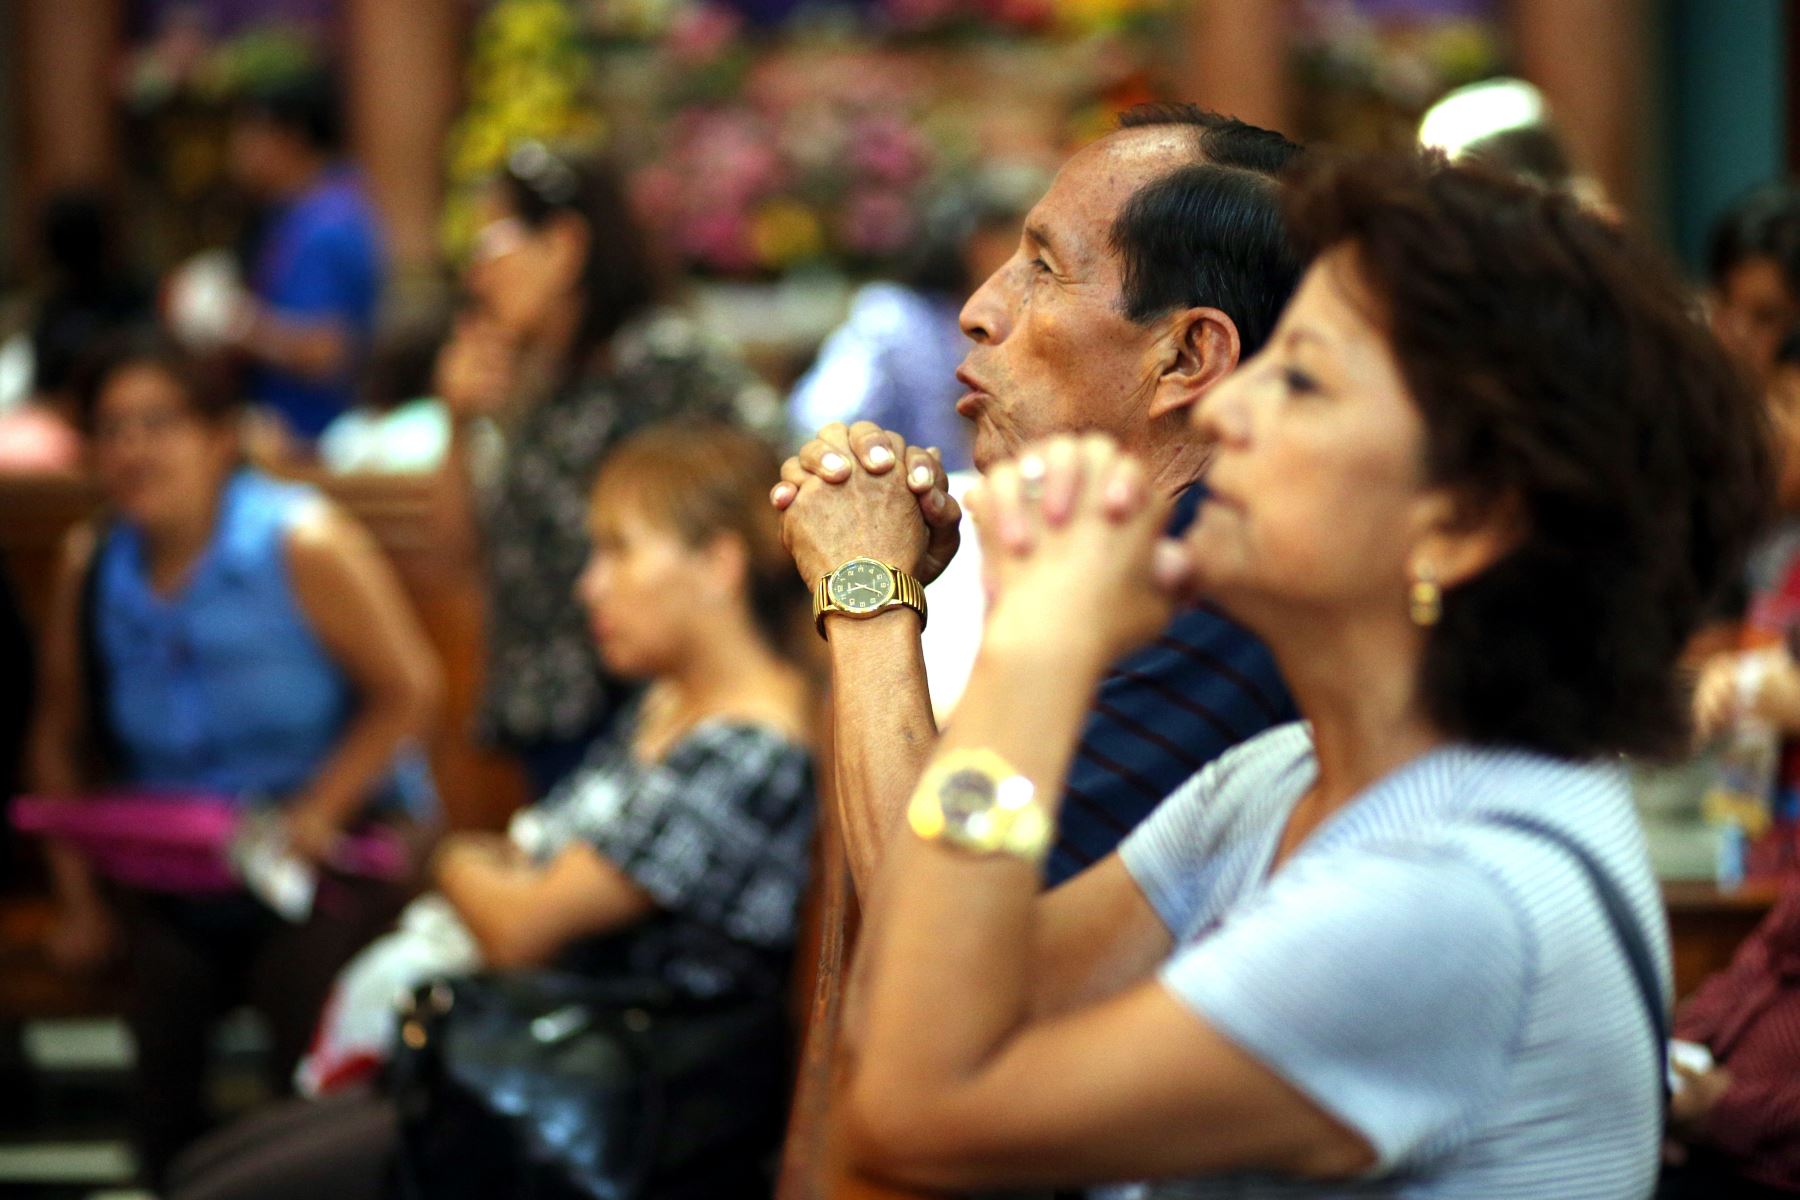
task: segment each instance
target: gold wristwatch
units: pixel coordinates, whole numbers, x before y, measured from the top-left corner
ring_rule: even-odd
[[[910,607],[919,614],[922,628],[926,620],[927,610],[923,585],[916,578],[886,563],[868,557],[857,557],[849,560],[820,578],[814,586],[813,613],[820,637],[825,637],[825,617],[834,613],[856,618],[866,618],[898,606]]]
[[[964,749],[948,752],[926,771],[908,806],[908,823],[917,836],[975,854],[1012,856],[1036,866],[1045,860],[1054,840],[1054,826],[1048,812],[1036,797],[1034,785],[993,750]]]

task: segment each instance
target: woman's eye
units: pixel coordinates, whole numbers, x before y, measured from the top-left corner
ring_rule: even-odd
[[[1295,367],[1283,367],[1282,372],[1282,377],[1284,384],[1291,393],[1302,394],[1315,392],[1319,390],[1317,382],[1314,378],[1305,372]]]

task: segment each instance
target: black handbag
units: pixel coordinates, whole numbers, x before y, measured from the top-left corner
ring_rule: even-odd
[[[546,972],[508,972],[433,983],[417,989],[403,1013],[400,1043],[389,1070],[400,1125],[399,1193],[408,1200],[689,1200],[766,1196],[785,1120],[789,1063],[787,1017],[779,999],[698,1001],[655,986],[602,981]]]

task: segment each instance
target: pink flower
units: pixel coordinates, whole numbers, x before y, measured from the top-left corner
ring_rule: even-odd
[[[897,252],[912,238],[914,231],[913,214],[905,196],[896,190],[885,188],[862,188],[851,194],[846,201],[839,223],[840,237],[853,254],[865,257],[883,257]]]
[[[723,273],[739,273],[751,270],[756,264],[747,217],[742,210],[714,207],[691,215],[678,232],[677,244],[683,255],[691,261]]]
[[[742,18],[735,10],[717,4],[705,3],[686,8],[677,17],[667,36],[666,46],[673,60],[680,65],[690,67],[704,66],[716,60],[735,40],[742,26]]]
[[[932,29],[947,24],[970,7],[968,0],[885,0],[884,8],[896,27],[908,31],[920,31]]]
[[[853,126],[851,137],[851,160],[858,173],[880,183],[892,184],[909,183],[916,179],[924,167],[925,151],[917,134],[906,121],[891,113],[871,115]]]
[[[666,225],[682,207],[684,188],[684,182],[679,172],[666,163],[657,163],[644,167],[635,173],[631,182],[631,198],[634,210],[640,218],[654,225]]]

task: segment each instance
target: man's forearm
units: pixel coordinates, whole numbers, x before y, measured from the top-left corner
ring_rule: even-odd
[[[858,893],[867,895],[886,847],[904,820],[905,805],[937,741],[921,645],[919,617],[909,608],[895,608],[864,620],[835,615],[826,619],[832,667],[832,710],[836,799],[847,855]]]
[[[342,322],[334,318],[308,320],[282,317],[263,307],[248,325],[241,344],[247,353],[267,365],[294,373],[315,381],[328,382],[343,374],[350,367],[354,340]]]

